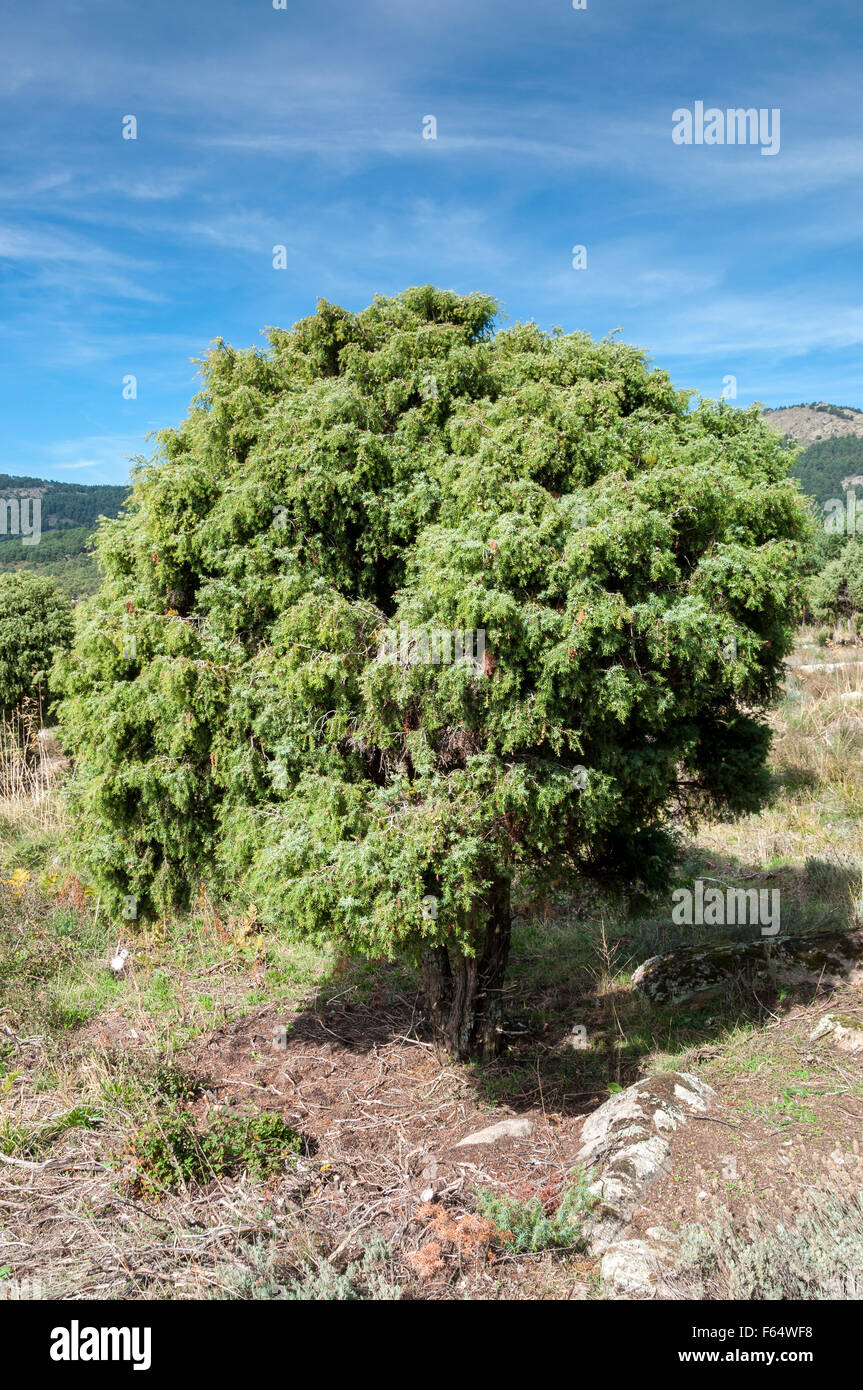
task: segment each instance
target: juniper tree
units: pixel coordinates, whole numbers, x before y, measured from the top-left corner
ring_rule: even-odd
[[[50,579],[26,571],[10,570],[0,575],[0,714],[9,714],[27,698],[40,699],[48,695],[48,676],[55,653],[70,647],[73,633],[71,604]]]
[[[853,534],[848,539],[838,538],[843,542],[837,552],[809,582],[809,608],[817,621],[838,623],[843,620],[859,627],[860,615],[863,610],[863,538]]]
[[[76,648],[63,670],[65,738],[75,753],[81,843],[108,902],[134,895],[142,915],[182,906],[203,885],[253,903],[263,923],[378,958],[402,951],[421,961],[435,1033],[456,1057],[492,1055],[499,1041],[513,882],[603,871],[649,879],[668,861],[674,825],[702,810],[754,808],[764,788],[768,734],[761,712],[776,692],[798,600],[797,550],[807,525],[780,441],[752,410],[692,400],[631,346],[524,324],[496,333],[494,301],[422,287],[377,300],[357,315],[327,303],[289,330],[270,330],[265,350],[236,351],[219,340],[202,365],[203,388],[183,423],[160,434],[154,460],[136,466],[127,514],[100,526],[103,589],[82,617]]]

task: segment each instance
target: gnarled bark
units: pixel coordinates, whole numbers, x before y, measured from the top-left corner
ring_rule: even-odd
[[[493,887],[488,897],[478,908],[477,953],[472,957],[443,945],[428,948],[423,955],[422,971],[433,1031],[438,1045],[456,1060],[463,1061],[473,1059],[490,1060],[499,1052],[502,1042],[503,986],[511,938],[510,884],[501,879]]]

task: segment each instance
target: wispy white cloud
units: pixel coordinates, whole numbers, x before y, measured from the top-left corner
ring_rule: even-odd
[[[18,9],[4,18],[0,89],[10,129],[0,193],[3,334],[0,356],[8,397],[4,426],[36,472],[28,443],[35,418],[39,461],[67,473],[117,476],[118,458],[142,448],[134,431],[179,417],[195,387],[194,358],[220,333],[239,345],[256,342],[263,323],[287,323],[312,310],[319,294],[357,308],[379,293],[426,281],[494,293],[516,316],[604,333],[613,327],[709,386],[721,365],[784,393],[795,373],[833,369],[839,384],[862,339],[860,275],[852,257],[862,234],[863,112],[859,102],[860,17],[850,0],[819,9],[798,0],[733,0],[704,12],[687,0],[617,0],[576,13],[566,0],[426,0],[335,0],[326,10],[213,0],[204,7],[150,0],[146,8],[89,0],[88,4]],[[698,98],[709,104],[782,107],[782,150],[770,160],[751,148],[678,148],[671,140],[671,111]],[[120,382],[126,371],[140,376],[139,401],[122,402]],[[572,244],[588,244],[589,272],[569,268]],[[121,118],[138,115],[139,140],[121,140]],[[421,121],[428,112],[438,117],[438,140],[423,141]],[[288,270],[271,268],[274,244],[288,246]],[[58,435],[66,442],[55,456],[45,443]]]
[[[17,475],[51,477],[70,472],[89,474],[83,481],[95,483],[110,483],[119,481],[127,474],[129,459],[149,453],[148,445],[137,435],[111,435],[86,436],[76,439],[63,439],[41,446],[34,443],[14,454],[6,448],[0,461],[0,471]]]

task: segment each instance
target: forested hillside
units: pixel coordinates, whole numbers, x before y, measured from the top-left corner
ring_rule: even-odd
[[[855,435],[847,435],[824,440],[812,445],[801,453],[792,470],[792,475],[798,479],[804,492],[813,498],[821,507],[829,499],[843,497],[843,481],[852,477],[863,475],[863,438]]]
[[[100,516],[116,517],[129,492],[125,485],[92,485],[66,483],[26,476],[0,474],[0,572],[10,568],[26,569],[50,578],[73,599],[96,592],[98,574],[92,543],[92,534]],[[29,536],[25,545],[18,527],[9,517],[2,503],[11,499],[30,508],[31,501],[39,500],[39,539],[34,543]]]

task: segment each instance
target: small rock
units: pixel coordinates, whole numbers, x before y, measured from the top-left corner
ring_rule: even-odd
[[[429,1203],[433,1201],[435,1196],[435,1192],[433,1187],[425,1188],[420,1195],[422,1203]]]
[[[863,1051],[863,1026],[855,1019],[844,1015],[826,1014],[810,1035],[811,1043],[827,1036],[840,1050],[852,1053]]]
[[[645,1232],[646,1236],[654,1241],[671,1245],[676,1244],[676,1239],[667,1228],[659,1226],[647,1227]]]
[[[455,1147],[463,1147],[471,1145],[481,1145],[493,1144],[507,1138],[525,1138],[531,1135],[535,1127],[532,1121],[526,1118],[511,1118],[466,1136],[457,1143]]]

